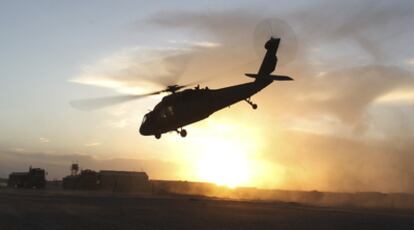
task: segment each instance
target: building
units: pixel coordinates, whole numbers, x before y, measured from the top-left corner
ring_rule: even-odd
[[[99,172],[99,186],[100,190],[112,191],[117,192],[146,192],[150,191],[150,185],[148,176],[145,172],[117,171],[104,170]]]
[[[87,170],[89,169],[85,170],[81,170],[81,174],[73,174],[69,176],[67,176],[63,178],[62,185],[63,189],[74,190],[95,190],[99,189],[99,174],[92,170]]]
[[[151,188],[148,176],[145,172],[124,171],[120,171],[104,170],[97,172],[90,170],[81,170],[80,174],[72,172],[70,176],[64,177],[62,185],[63,189],[75,190],[98,190],[116,192],[150,192]]]

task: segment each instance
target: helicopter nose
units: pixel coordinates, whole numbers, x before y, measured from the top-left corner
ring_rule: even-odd
[[[150,135],[149,129],[147,124],[143,123],[143,125],[142,123],[139,129],[139,132],[140,134],[145,136],[146,135]]]
[[[139,132],[140,134],[145,136],[150,135],[152,135],[151,128],[149,124],[148,119],[145,119],[143,123],[142,121],[141,127],[140,125]]]

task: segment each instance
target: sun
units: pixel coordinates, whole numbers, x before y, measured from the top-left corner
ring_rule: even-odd
[[[204,135],[202,139],[198,139],[197,144],[196,144],[199,148],[197,152],[197,157],[195,167],[197,176],[197,180],[214,183],[218,185],[225,186],[232,188],[239,186],[248,185],[251,179],[252,169],[251,160],[250,158],[253,153],[251,146],[251,142],[247,142],[242,136],[234,135],[234,133],[229,136],[222,134],[226,134],[228,130],[235,131],[236,127],[227,124],[227,125],[220,124],[217,131],[210,134]]]
[[[254,126],[248,126],[233,119],[218,118],[197,125],[192,129],[191,136],[187,137],[185,145],[181,145],[177,150],[180,155],[179,160],[183,166],[182,177],[188,180],[213,183],[221,186],[225,186],[230,188],[241,187],[249,187],[259,185],[266,177],[263,173],[268,174],[268,167],[263,167],[263,161],[261,158],[263,145],[259,130]],[[175,145],[183,141],[177,137],[176,139],[171,139]]]
[[[198,162],[198,176],[201,180],[233,188],[245,184],[249,182],[251,172],[247,155],[242,148],[235,143],[222,141],[213,141],[207,148],[203,150]]]

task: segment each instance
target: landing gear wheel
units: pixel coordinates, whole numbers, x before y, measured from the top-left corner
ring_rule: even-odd
[[[160,139],[161,138],[161,134],[156,134],[154,135],[156,139]]]
[[[246,98],[245,100],[254,110],[258,108],[258,105],[254,103],[249,99],[251,98]]]
[[[186,137],[187,135],[187,131],[184,129],[183,128],[180,132],[181,137]]]

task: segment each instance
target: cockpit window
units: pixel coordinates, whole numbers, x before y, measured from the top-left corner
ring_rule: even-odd
[[[166,106],[168,107],[164,107],[161,111],[160,116],[161,114],[161,118],[166,119],[167,117],[171,117],[174,116],[175,112],[174,113],[174,108],[171,106]]]
[[[174,110],[172,106],[169,106],[168,105],[167,110],[168,115],[173,116],[174,116]]]
[[[144,115],[142,122],[142,124],[145,123],[146,119],[147,121],[148,114]]]

